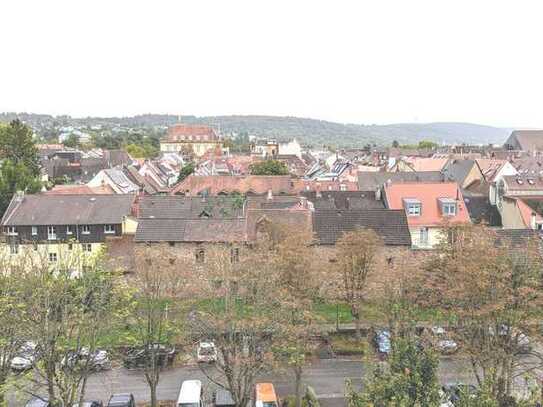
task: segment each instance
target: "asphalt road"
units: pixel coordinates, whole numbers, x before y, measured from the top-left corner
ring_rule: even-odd
[[[344,392],[346,380],[351,380],[355,386],[360,387],[365,369],[363,364],[358,358],[340,358],[336,359],[325,359],[312,361],[305,370],[303,381],[314,388],[324,407],[344,406]],[[137,401],[149,401],[149,392],[143,374],[140,370],[127,370],[123,368],[119,368],[96,374],[90,378],[87,388],[87,399],[98,399],[106,402],[112,393],[123,392],[129,392],[133,393]],[[176,400],[182,381],[190,379],[202,379],[207,396],[212,393],[214,386],[198,366],[191,366],[169,369],[162,373],[158,389],[159,400]],[[470,373],[465,361],[451,358],[445,358],[441,360],[439,372],[441,383],[463,382],[467,383],[472,382]],[[276,372],[260,379],[264,381],[272,381],[280,397],[293,393],[294,389],[293,379],[288,370]],[[213,366],[205,367],[207,374],[213,375],[214,371]]]
[[[362,376],[368,369],[359,358],[351,358],[323,359],[312,361],[304,371],[303,381],[314,388],[320,400],[323,407],[339,407],[345,405],[344,399],[345,381],[350,380],[359,389],[362,385]],[[115,368],[108,371],[96,373],[89,378],[86,395],[86,400],[101,400],[106,404],[111,394],[125,392],[134,394],[137,402],[149,401],[149,391],[142,370],[128,370],[124,368]],[[195,365],[171,368],[162,372],[158,388],[158,396],[160,400],[176,400],[182,381],[190,379],[199,379],[203,381],[205,394],[208,399],[212,393],[215,385],[208,380],[201,367]],[[468,368],[466,361],[457,357],[446,357],[441,360],[439,368],[440,381],[444,384],[461,382],[466,383],[473,383],[472,376]],[[294,382],[289,370],[273,372],[269,375],[261,377],[259,381],[268,381],[273,382],[279,397],[294,393]],[[24,404],[25,396],[10,397],[9,406],[19,407]],[[209,375],[213,376],[215,370],[211,364],[203,367]]]

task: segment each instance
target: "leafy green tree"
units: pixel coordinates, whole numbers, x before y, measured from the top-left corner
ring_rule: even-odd
[[[41,187],[41,183],[38,177],[34,175],[31,168],[27,167],[23,162],[16,163],[10,159],[5,159],[1,165],[0,170],[0,213],[4,213],[8,206],[15,192],[20,191],[24,191],[30,193],[38,193]]]
[[[27,126],[18,120],[13,120],[8,126],[0,127],[0,159],[9,160],[16,164],[23,164],[28,170],[30,176],[38,177],[40,173],[38,151],[33,138],[33,133],[30,127]]]
[[[146,158],[146,153],[145,148],[139,145],[135,144],[130,144],[126,146],[126,150],[130,155],[131,156],[135,158]]]
[[[439,145],[436,143],[431,141],[423,140],[418,143],[418,148],[421,149],[434,149],[438,147]]]
[[[178,182],[182,182],[183,180],[194,172],[195,167],[194,163],[191,162],[184,166],[181,170],[178,177]]]
[[[440,405],[440,388],[437,376],[438,358],[431,350],[420,348],[413,340],[405,338],[399,338],[393,341],[390,365],[386,372],[382,367],[377,367],[368,381],[363,392],[357,392],[348,384],[347,403],[349,407],[436,407]]]
[[[64,146],[72,148],[76,148],[78,146],[79,142],[79,141],[76,135],[74,134],[70,134],[66,140],[63,142]]]
[[[253,175],[288,175],[289,173],[288,168],[285,163],[277,160],[266,160],[261,162],[250,165],[250,173]]]

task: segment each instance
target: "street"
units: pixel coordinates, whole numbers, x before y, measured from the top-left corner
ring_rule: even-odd
[[[303,381],[314,388],[324,407],[338,407],[344,405],[344,392],[346,380],[351,380],[356,387],[360,387],[362,383],[361,377],[367,369],[358,357],[325,359],[318,359],[311,362],[304,371]],[[102,400],[105,404],[112,393],[126,392],[134,394],[136,401],[140,402],[149,401],[149,392],[142,370],[128,370],[124,368],[116,368],[109,371],[93,374],[88,380],[86,400]],[[158,396],[160,400],[176,400],[182,381],[190,379],[200,379],[204,384],[206,398],[210,397],[214,386],[206,377],[199,366],[185,366],[166,370],[162,372],[158,389]],[[468,366],[465,361],[448,357],[442,359],[439,368],[440,381],[444,383],[461,382],[467,383],[472,381]],[[260,378],[261,381],[269,381],[273,383],[280,398],[293,393],[294,389],[294,384],[289,370],[276,372]],[[14,407],[22,405],[24,400],[16,400],[11,399],[9,405]],[[215,368],[211,365],[203,367],[209,375],[213,375]]]

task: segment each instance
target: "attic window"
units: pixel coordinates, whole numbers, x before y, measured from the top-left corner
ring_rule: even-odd
[[[443,216],[455,216],[456,214],[457,208],[457,204],[455,200],[451,198],[439,198],[440,208],[441,206],[441,211]]]
[[[406,198],[405,200],[404,198],[404,206],[408,216],[420,216],[422,211],[422,206],[421,202],[417,199]]]
[[[211,216],[211,215],[207,210],[203,210],[200,214],[199,217],[202,218],[202,217],[206,218],[210,218]]]
[[[523,180],[519,178],[516,179],[516,180],[519,185],[522,185],[523,184]]]
[[[528,179],[527,180],[528,184],[533,185],[535,184],[534,179],[530,178]]]

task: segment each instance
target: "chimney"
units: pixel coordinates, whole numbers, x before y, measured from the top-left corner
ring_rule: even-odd
[[[536,214],[537,213],[533,212],[531,214],[531,222],[530,226],[533,230],[537,229],[536,220]]]
[[[273,200],[273,196],[272,189],[269,189],[267,193],[267,200],[269,201]]]

